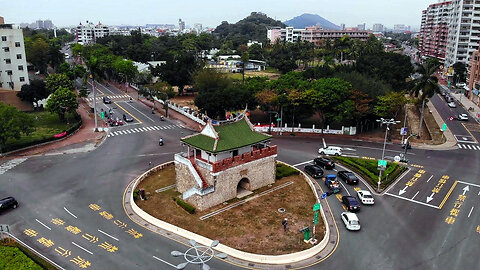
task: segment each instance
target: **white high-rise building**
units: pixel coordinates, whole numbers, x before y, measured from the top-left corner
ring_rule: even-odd
[[[11,24],[4,24],[2,16],[0,18],[0,89],[17,90],[17,91],[21,90],[21,86],[25,84],[29,84],[29,79],[27,69],[26,57],[24,43],[23,30]]]
[[[449,22],[449,27],[445,65],[445,67],[449,67],[457,62],[461,62],[468,66],[472,53],[479,48],[480,34],[480,1],[464,0],[453,0]]]
[[[185,23],[186,22],[182,21],[182,19],[179,19],[179,23],[178,21],[179,27],[179,32],[182,33],[185,29]]]
[[[99,21],[99,25],[95,25],[92,23],[87,21],[87,25],[82,25],[82,23],[75,29],[75,33],[76,35],[75,39],[77,43],[84,45],[92,43],[96,43],[95,42],[97,38],[101,38],[109,35],[110,33],[110,28],[107,26],[102,25]]]
[[[373,24],[372,31],[375,32],[384,32],[384,28],[383,24],[382,24],[376,23],[378,24]]]

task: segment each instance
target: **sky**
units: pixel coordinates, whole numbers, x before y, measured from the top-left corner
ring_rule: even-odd
[[[374,23],[380,23],[391,28],[395,24],[402,24],[416,26],[420,26],[421,11],[431,4],[438,2],[434,0],[288,0],[199,0],[178,0],[174,1],[156,0],[94,0],[82,0],[78,1],[64,0],[0,0],[0,16],[4,17],[6,23],[30,23],[40,19],[50,19],[57,27],[77,25],[88,20],[95,23],[101,22],[106,25],[144,25],[148,23],[163,24],[177,24],[180,17],[188,25],[192,26],[196,23],[201,23],[205,26],[215,27],[223,21],[234,23],[246,17],[252,12],[262,12],[275,19],[285,21],[305,13],[317,14],[338,25],[344,23],[348,26],[355,26],[364,22],[370,29]]]

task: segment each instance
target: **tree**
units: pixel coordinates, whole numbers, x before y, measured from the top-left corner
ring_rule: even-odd
[[[50,93],[54,93],[58,88],[66,88],[70,90],[73,90],[73,82],[64,74],[57,73],[55,74],[50,74],[46,79],[46,86],[48,90]]]
[[[5,147],[7,140],[12,138],[19,139],[22,134],[27,135],[34,131],[34,124],[33,120],[31,116],[23,112],[21,112],[13,106],[5,104],[0,101],[0,152],[3,152],[3,148]]]
[[[138,70],[131,60],[125,60],[121,58],[119,58],[113,63],[113,67],[117,75],[120,79],[121,82],[132,82],[138,72]]]
[[[248,62],[250,57],[248,51],[247,51],[243,52],[243,53],[241,57],[242,63],[242,82],[245,82],[245,68]]]
[[[193,75],[199,66],[196,60],[194,53],[188,52],[182,52],[178,54],[171,54],[169,59],[166,62],[166,64],[155,67],[152,71],[152,75],[160,77],[163,81],[167,82],[171,85],[178,86],[178,91],[180,95],[183,93],[184,86],[191,84],[193,81]]]
[[[50,64],[52,68],[57,69],[64,60],[64,56],[62,52],[60,51],[61,47],[58,40],[57,39],[53,39],[48,42],[47,57],[48,64]]]
[[[373,111],[378,117],[387,118],[394,118],[398,112],[406,102],[406,99],[403,93],[399,92],[390,92],[382,96],[379,96],[377,103],[374,107]]]
[[[21,91],[17,93],[17,95],[22,101],[26,101],[30,102],[35,103],[35,107],[38,107],[38,101],[48,97],[49,93],[50,94],[43,80],[33,80],[28,84],[23,85],[22,84]]]
[[[273,46],[271,51],[269,53],[269,65],[277,69],[284,74],[297,68],[298,67],[295,60],[295,54],[293,48],[294,45],[289,43],[283,42],[276,42]]]
[[[63,87],[59,87],[50,97],[47,101],[46,108],[50,112],[58,114],[60,119],[63,121],[65,120],[65,113],[75,112],[79,105],[76,99],[76,94],[68,88]]]
[[[454,73],[454,82],[458,83],[459,82],[465,82],[467,69],[466,68],[465,64],[461,62],[458,62],[453,65]]]
[[[48,59],[47,52],[48,48],[48,44],[44,36],[40,35],[36,35],[32,37],[25,39],[25,48],[27,61],[33,64],[42,74],[46,73]]]

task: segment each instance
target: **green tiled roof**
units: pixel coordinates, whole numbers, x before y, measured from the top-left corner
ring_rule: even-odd
[[[236,122],[217,126],[214,126],[215,131],[217,132],[219,137],[216,148],[214,150],[215,143],[215,139],[211,137],[200,134],[188,137],[182,138],[182,142],[205,151],[212,153],[217,153],[236,149],[264,141],[270,139],[270,136],[251,130],[247,120],[243,119]]]

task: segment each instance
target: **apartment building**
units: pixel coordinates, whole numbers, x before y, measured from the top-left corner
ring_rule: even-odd
[[[81,22],[75,29],[75,39],[77,43],[84,45],[92,43],[95,43],[96,39],[99,38],[107,36],[110,34],[110,28],[107,26],[102,25],[100,22],[96,25],[92,23],[87,21],[85,25],[84,26]]]
[[[317,46],[323,39],[338,39],[344,36],[348,36],[353,39],[357,39],[366,40],[371,33],[370,31],[353,29],[354,30],[334,30],[324,29],[320,27],[316,26],[308,27],[304,29],[294,29],[293,27],[281,28],[275,28],[267,30],[267,36],[268,40],[272,43],[276,42],[277,40],[289,42],[304,41],[308,41],[316,44]]]
[[[445,63],[445,67],[448,68],[457,62],[461,62],[468,66],[472,55],[479,47],[480,35],[480,1],[468,0],[453,0],[450,14],[446,56]]]
[[[29,79],[28,75],[23,33],[22,29],[11,24],[4,24],[2,16],[0,19],[0,89],[14,90],[19,91],[24,84],[29,84]]]
[[[449,2],[442,2],[429,5],[427,9],[422,11],[422,15],[421,26],[419,34],[419,51],[421,59],[425,59],[428,57],[433,57],[443,61],[445,61],[447,41],[448,38],[450,13],[452,6],[452,2],[448,1]]]
[[[479,104],[480,86],[480,51],[476,50],[478,51],[473,52],[470,60],[469,67],[470,65],[469,76],[469,82],[468,86],[469,92],[468,90],[466,94],[474,103]]]
[[[383,24],[375,23],[377,24],[373,24],[372,31],[375,32],[384,32],[384,28]]]

